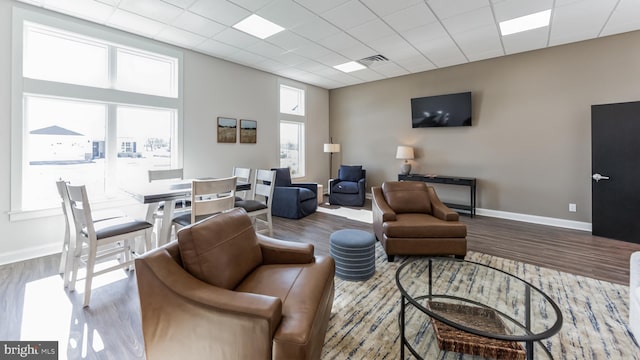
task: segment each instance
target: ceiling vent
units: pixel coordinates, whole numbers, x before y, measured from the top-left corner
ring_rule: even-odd
[[[373,63],[380,62],[384,62],[389,61],[389,59],[382,55],[378,54],[379,55],[375,55],[364,58],[357,61],[359,63],[367,67],[370,67]]]

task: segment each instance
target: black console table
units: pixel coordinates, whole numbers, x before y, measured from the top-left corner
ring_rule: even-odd
[[[476,213],[476,178],[446,176],[438,175],[432,175],[410,174],[406,175],[398,174],[398,181],[422,181],[428,183],[436,183],[452,185],[468,186],[470,189],[470,199],[469,204],[461,204],[446,203],[444,204],[453,209],[464,210],[469,212],[470,217],[473,217]]]

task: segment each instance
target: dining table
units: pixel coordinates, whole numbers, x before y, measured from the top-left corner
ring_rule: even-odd
[[[191,199],[192,180],[206,180],[215,178],[207,178],[187,179],[171,181],[161,181],[146,183],[135,183],[126,186],[122,189],[140,203],[147,205],[146,214],[146,221],[152,224],[156,223],[154,215],[159,208],[160,204],[164,203],[160,226],[157,232],[157,242],[156,246],[162,246],[170,241],[172,222],[177,202]],[[238,182],[236,186],[236,191],[246,191],[251,190],[251,184],[246,182]]]

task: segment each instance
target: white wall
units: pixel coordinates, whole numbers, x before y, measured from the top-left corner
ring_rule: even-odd
[[[183,131],[184,153],[183,163],[186,177],[207,176],[226,176],[230,174],[234,165],[256,168],[278,167],[278,82],[283,79],[273,75],[184,49],[184,121]],[[12,6],[22,7],[64,18],[65,16],[9,0],[0,0],[0,130],[0,168],[5,170],[0,173],[0,227],[2,234],[0,238],[0,264],[53,253],[60,251],[64,228],[62,215],[19,221],[9,221],[11,185],[10,180],[11,141],[10,137],[11,117],[11,42]],[[304,84],[298,84],[306,87],[307,130],[307,176],[302,180],[326,183],[327,178],[328,156],[322,152],[322,144],[328,141],[328,126],[329,98],[327,90]],[[218,116],[250,119],[258,122],[257,144],[217,144],[216,139],[216,120]],[[142,215],[142,207],[132,202],[132,206],[126,209],[137,215]]]

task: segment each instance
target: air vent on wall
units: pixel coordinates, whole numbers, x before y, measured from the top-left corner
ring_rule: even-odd
[[[357,61],[359,63],[367,67],[370,67],[373,63],[378,62],[382,62],[389,61],[389,59],[382,55],[378,54],[379,55],[375,55],[364,58]]]

